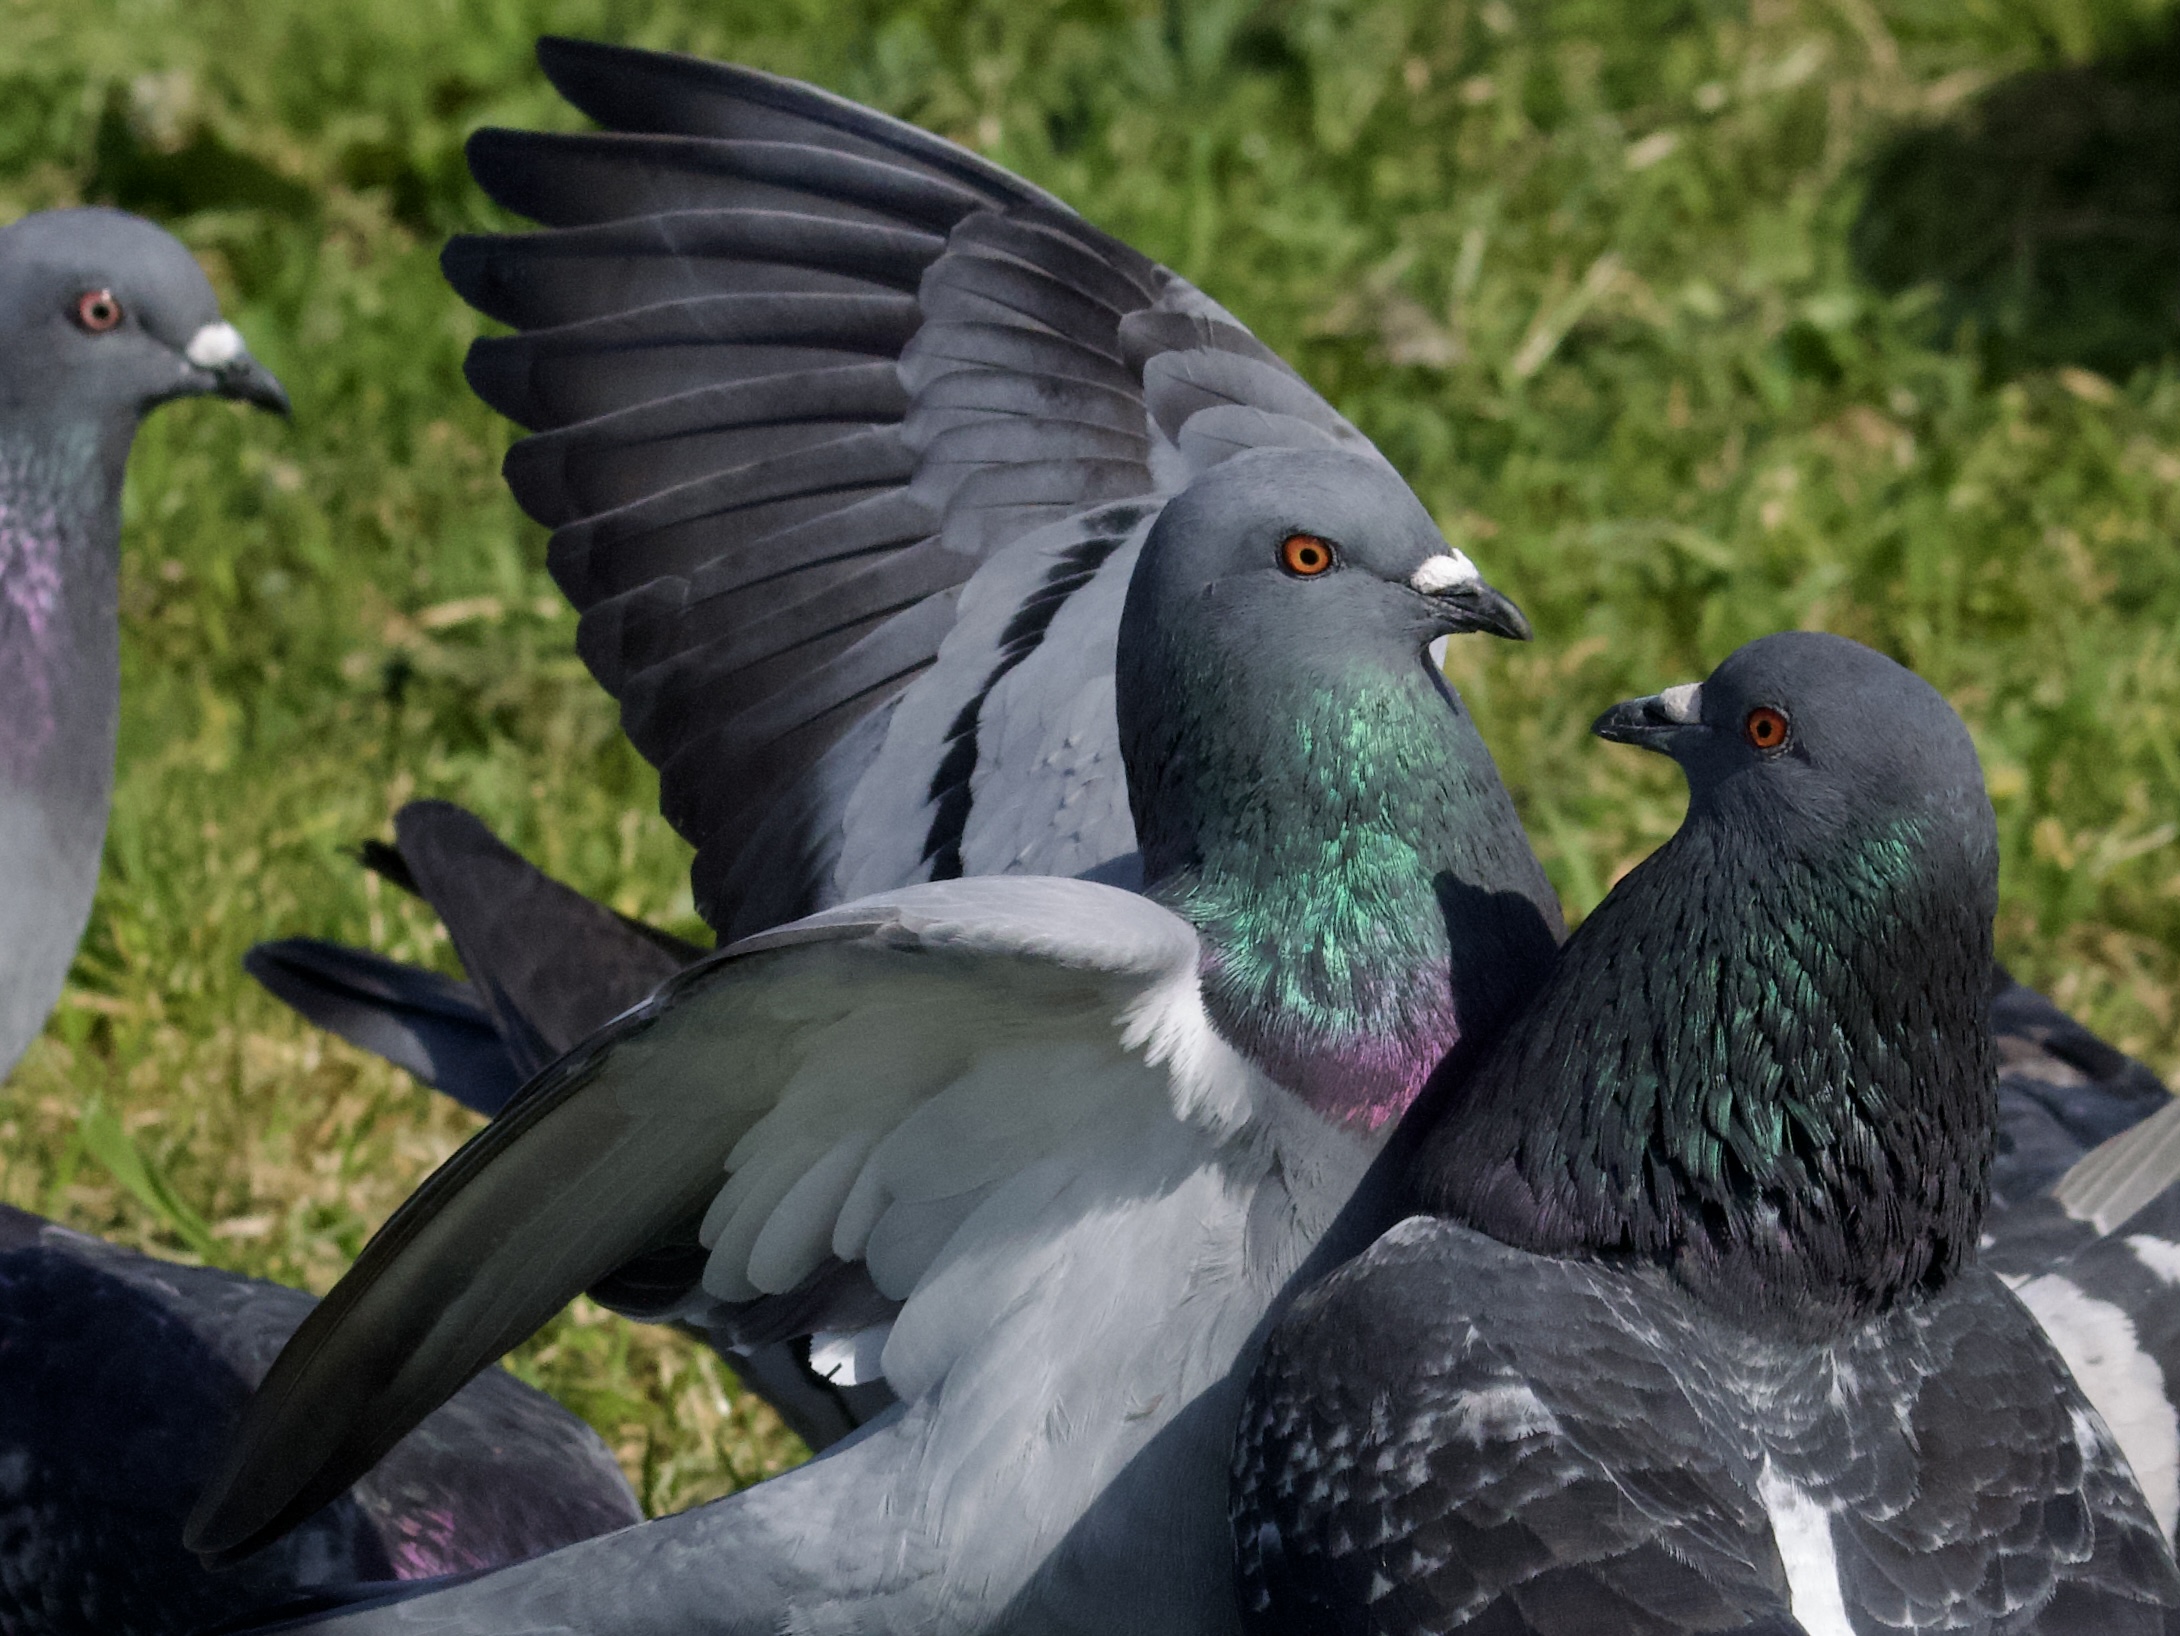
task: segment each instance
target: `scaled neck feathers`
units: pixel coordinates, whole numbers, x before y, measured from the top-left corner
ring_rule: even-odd
[[[1457,698],[1419,652],[1391,665],[1352,655],[1336,667],[1289,666],[1240,697],[1199,674],[1158,692],[1163,706],[1127,745],[1131,797],[1150,892],[1195,924],[1202,941],[1205,1006],[1222,1035],[1330,1120],[1373,1131],[1399,1115],[1452,1046],[1493,1033],[1544,977],[1561,931],[1558,908],[1487,752]]]
[[[1413,1173],[1416,1204],[1538,1253],[1633,1257],[1663,1263],[1694,1290],[1739,1316],[1822,1331],[1944,1284],[1972,1255],[1978,1240],[1995,1137],[1994,1059],[1986,1021],[1993,900],[1988,842],[1941,815],[1900,816],[1808,849],[1725,814],[1693,815],[1678,835],[1622,882],[1569,942],[1546,987],[1477,1072],[1456,1088]]]

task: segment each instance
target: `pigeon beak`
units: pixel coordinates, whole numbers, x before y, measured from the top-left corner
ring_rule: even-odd
[[[278,379],[248,352],[238,331],[225,322],[214,322],[197,329],[184,350],[189,363],[210,376],[214,385],[209,389],[220,396],[256,405],[287,418],[291,411],[290,399]]]
[[[1429,599],[1441,616],[1445,634],[1482,631],[1519,641],[1531,640],[1533,630],[1517,605],[1485,581],[1465,554],[1454,551],[1429,557],[1409,579],[1410,586]]]
[[[1683,684],[1654,695],[1629,700],[1610,708],[1593,723],[1592,731],[1601,738],[1671,755],[1676,743],[1691,731],[1702,729],[1699,684]]]
[[[286,418],[291,415],[291,404],[287,393],[276,377],[249,354],[245,353],[215,372],[218,395],[252,404]]]

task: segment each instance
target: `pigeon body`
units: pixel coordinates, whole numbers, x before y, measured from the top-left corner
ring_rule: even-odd
[[[611,1457],[588,1427],[538,1393],[497,1371],[477,1381],[419,1428],[376,1473],[285,1540],[231,1573],[212,1573],[180,1546],[181,1524],[243,1399],[313,1302],[302,1292],[210,1269],[165,1264],[0,1206],[0,1549],[0,1627],[15,1636],[174,1636],[367,1584],[493,1567],[640,1520],[640,1511]]]
[[[1842,639],[1795,632],[1749,644],[1704,682],[1610,711],[1598,731],[1673,753],[1690,777],[1690,812],[1676,837],[1626,878],[1570,941],[1548,984],[1473,1075],[1447,1089],[1407,1180],[1418,1212],[1285,1312],[1251,1384],[1234,1457],[1234,1529],[1244,1622],[1256,1632],[1768,1632],[2164,1630],[2180,1602],[2180,1571],[2118,1447],[2031,1316],[1975,1258],[1997,1125],[1987,1008],[1996,834],[1968,735],[1935,692],[1889,661]]]
[[[676,976],[650,1003],[565,1056],[396,1214],[263,1386],[189,1536],[198,1549],[242,1555],[335,1494],[416,1417],[584,1287],[616,1293],[622,1306],[758,1341],[802,1338],[841,1379],[882,1379],[900,1404],[808,1466],[721,1503],[598,1546],[347,1619],[445,1618],[453,1629],[865,1628],[1192,1631],[1232,1628],[1221,1495],[1239,1362],[1270,1305],[1344,1205],[1428,1059],[1489,1036],[1555,951],[1556,908],[1470,721],[1428,655],[1437,637],[1514,618],[1376,458],[1329,449],[1235,455],[1139,526],[1141,568],[1118,631],[1117,722],[1154,878],[1145,894],[1054,877],[932,881],[842,906],[742,942]],[[1145,722],[1202,724],[1170,742]]]
[[[89,912],[111,794],[118,713],[118,553],[120,494],[127,452],[143,414],[174,398],[217,394],[285,412],[285,396],[220,316],[210,285],[183,246],[152,224],[109,209],[81,209],[32,214],[0,229],[0,694],[9,704],[0,721],[0,1076],[13,1066],[55,1002]]]

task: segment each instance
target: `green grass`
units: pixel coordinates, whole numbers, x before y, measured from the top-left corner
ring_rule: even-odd
[[[1453,661],[1562,892],[1579,911],[1678,821],[1672,770],[1585,737],[1588,719],[1617,697],[1699,675],[1740,640],[1781,626],[1822,625],[1881,645],[1932,678],[1968,717],[1985,756],[2005,844],[2001,952],[2104,1032],[2170,1074],[2180,1063],[2180,573],[2180,376],[2163,363],[2111,380],[2069,363],[2005,375],[1939,291],[1883,295],[1857,277],[1849,249],[1873,158],[1903,130],[1953,118],[2007,74],[2092,59],[2163,27],[2163,8],[2114,0],[1490,0],[1484,4],[1201,4],[522,0],[0,0],[0,213],[101,198],[157,214],[201,253],[238,324],[296,397],[292,427],[210,404],[163,411],[146,430],[129,475],[123,768],[100,903],[66,1003],[0,1098],[0,1196],[99,1232],[322,1288],[469,1121],[393,1072],[304,1030],[239,977],[237,958],[258,937],[306,931],[444,963],[436,925],[354,867],[348,852],[414,795],[462,800],[550,868],[622,909],[692,930],[684,849],[654,814],[655,784],[571,654],[572,624],[495,472],[508,430],[466,394],[458,362],[478,323],[440,284],[433,259],[444,234],[496,220],[466,182],[459,142],[478,123],[569,124],[527,59],[544,28],[728,56],[811,77],[981,148],[1197,281],[1297,364],[1392,455],[1439,517],[1535,619],[1535,645],[1465,644]],[[657,1509],[722,1492],[795,1458],[794,1443],[686,1344],[579,1309],[517,1360],[608,1432]]]

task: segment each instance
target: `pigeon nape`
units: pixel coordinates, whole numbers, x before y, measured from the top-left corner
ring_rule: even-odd
[[[287,396],[223,318],[205,275],[181,243],[149,222],[106,208],[35,213],[0,228],[0,698],[8,702],[0,721],[0,1077],[7,1073],[38,1032],[60,991],[90,909],[112,788],[119,694],[118,596],[120,495],[127,454],[143,414],[173,399],[217,394],[286,414]]]
[[[1487,1039],[1554,959],[1558,911],[1473,725],[1429,656],[1440,637],[1515,619],[1382,460],[1323,448],[1235,453],[1146,518],[1117,633],[1114,709],[1149,880],[1145,893],[1064,877],[994,876],[907,885],[747,939],[681,972],[644,1005],[560,1059],[397,1211],[267,1375],[190,1526],[192,1547],[225,1558],[259,1546],[353,1481],[408,1424],[575,1295],[647,1266],[646,1315],[809,1346],[843,1377],[884,1380],[900,1404],[819,1460],[712,1506],[336,1623],[437,1619],[458,1630],[520,1629],[547,1614],[592,1628],[928,1618],[938,1629],[997,1630],[1066,1620],[1147,1633],[1214,1629],[1230,1617],[1223,1493],[1240,1358],[1277,1295],[1347,1201],[1398,1113],[1448,1048]]]
[[[209,1571],[181,1546],[181,1523],[244,1397],[313,1302],[304,1292],[212,1269],[163,1263],[0,1205],[0,1627],[15,1636],[169,1636],[271,1615],[301,1599],[357,1595],[366,1586],[493,1567],[639,1521],[642,1514],[610,1454],[589,1428],[541,1394],[497,1370],[473,1382],[425,1423],[375,1473],[284,1540],[226,1573]]]
[[[1993,1273],[1973,1264],[1997,1124],[1988,1007],[1997,849],[1994,823],[1968,733],[1935,691],[1890,660],[1838,637],[1792,632],[1746,645],[1704,681],[1616,707],[1596,731],[1675,756],[1691,787],[1685,823],[1583,922],[1538,997],[1435,1113],[1408,1177],[1415,1214],[1293,1304],[1276,1324],[1250,1386],[1233,1457],[1232,1520],[1243,1625],[1255,1636],[1311,1632],[1589,1632],[2164,1631],[2180,1603],[2180,1572],[2126,1460],[2043,1332]]]

